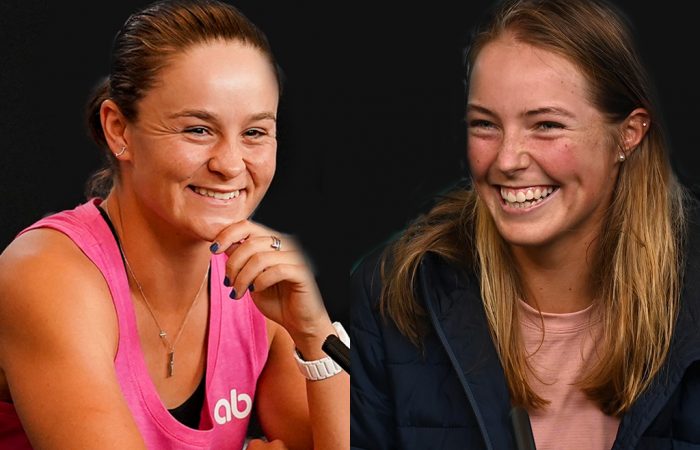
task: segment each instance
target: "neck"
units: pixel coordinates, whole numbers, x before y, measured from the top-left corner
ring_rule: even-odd
[[[522,278],[525,290],[525,301],[531,306],[543,312],[554,313],[567,313],[583,310],[592,303],[595,295],[591,280],[592,271],[591,266],[597,246],[597,241],[593,239],[580,241],[573,245],[559,246],[559,248],[546,248],[512,247],[512,252]]]
[[[177,314],[187,310],[192,303],[193,297],[201,285],[208,268],[211,255],[206,241],[186,239],[173,233],[164,233],[162,228],[156,228],[141,214],[139,209],[124,201],[113,193],[101,205],[107,212],[117,232],[122,250],[133,272],[136,284],[140,285],[153,309],[157,311],[168,311]]]

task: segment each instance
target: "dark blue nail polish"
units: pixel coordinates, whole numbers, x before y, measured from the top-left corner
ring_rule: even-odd
[[[218,242],[213,242],[215,243],[211,244],[210,249],[211,252],[214,253],[219,249],[219,245]]]
[[[232,288],[230,293],[229,296],[231,299],[235,299],[237,295],[236,290]]]
[[[254,284],[250,284],[248,288],[249,292],[254,292],[255,286],[254,288]]]
[[[228,276],[225,276],[223,282],[223,283],[226,287],[230,287],[231,286],[231,282]]]

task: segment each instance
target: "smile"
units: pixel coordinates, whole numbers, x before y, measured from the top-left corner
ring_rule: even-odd
[[[506,205],[509,206],[519,208],[527,208],[540,203],[547,197],[559,188],[555,186],[531,186],[533,187],[518,188],[516,189],[504,187],[500,187],[500,194]]]
[[[238,197],[240,194],[240,190],[236,190],[227,192],[223,192],[210,190],[200,187],[192,186],[192,190],[198,194],[204,196],[222,200],[227,200]]]

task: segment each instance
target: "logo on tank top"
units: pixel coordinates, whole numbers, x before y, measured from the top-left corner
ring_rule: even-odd
[[[234,419],[244,419],[250,414],[252,407],[252,399],[247,393],[238,393],[235,388],[230,391],[230,399],[226,398],[221,398],[216,402],[213,413],[216,423],[223,425]]]

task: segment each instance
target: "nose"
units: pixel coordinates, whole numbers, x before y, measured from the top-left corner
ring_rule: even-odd
[[[524,141],[521,137],[513,133],[505,135],[501,143],[496,160],[496,167],[502,172],[508,176],[514,175],[519,171],[527,168],[530,163],[530,156]]]
[[[234,178],[245,171],[246,166],[244,158],[244,151],[243,144],[234,140],[223,140],[213,147],[211,156],[208,162],[208,167],[210,171],[220,174],[224,178]]]

